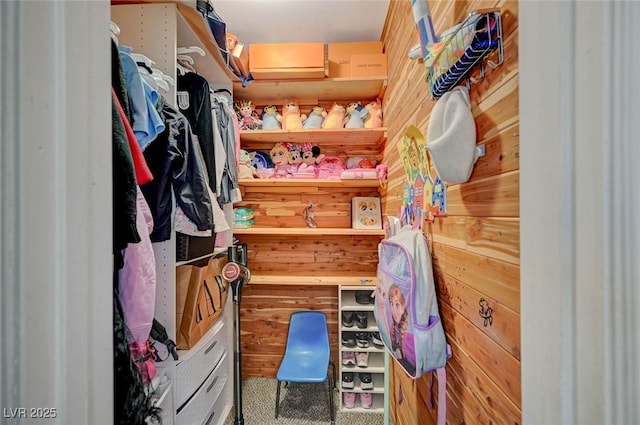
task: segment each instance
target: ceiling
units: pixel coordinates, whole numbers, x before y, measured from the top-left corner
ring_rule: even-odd
[[[217,13],[227,23],[227,31],[237,36],[241,43],[321,42],[325,43],[349,41],[375,41],[380,40],[390,0],[217,0],[212,2]]]

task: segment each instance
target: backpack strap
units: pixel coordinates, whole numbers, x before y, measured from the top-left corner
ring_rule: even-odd
[[[438,404],[437,421],[437,425],[445,425],[446,421],[446,371],[445,366],[436,370],[438,381]]]
[[[446,423],[446,370],[444,365],[443,367],[435,369],[435,373],[437,374],[438,386],[438,402],[437,421],[437,425],[445,425]],[[433,369],[430,374],[429,395],[430,393],[429,402],[429,408],[433,411],[433,377],[434,371]],[[451,348],[449,344],[447,344],[447,359],[451,357]]]

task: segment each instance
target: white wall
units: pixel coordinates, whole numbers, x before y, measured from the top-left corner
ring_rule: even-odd
[[[640,325],[638,280],[639,276],[640,236],[637,216],[640,196],[636,185],[640,178],[637,136],[640,132],[640,88],[636,76],[639,62],[633,45],[640,34],[640,2],[543,2],[521,1],[519,5],[520,118],[521,140],[520,149],[521,246],[522,400],[523,424],[638,424],[640,392],[640,338],[637,330]]]
[[[109,2],[29,1],[25,2],[1,1],[0,6],[0,39],[3,47],[0,59],[1,107],[0,230],[2,234],[0,312],[0,403],[3,424],[109,424],[113,422],[113,399],[111,219],[111,136]],[[30,418],[29,409],[25,412],[27,419],[17,419],[14,408],[56,408],[55,419]]]

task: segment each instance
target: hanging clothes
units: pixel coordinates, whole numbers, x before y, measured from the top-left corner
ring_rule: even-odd
[[[118,269],[122,267],[122,250],[130,243],[137,243],[141,240],[136,227],[136,193],[137,183],[133,163],[124,125],[114,99],[112,99],[112,173],[113,195],[113,242],[114,266]]]
[[[131,114],[124,73],[121,62],[118,47],[112,38],[111,43],[111,64],[112,68],[111,73],[112,88],[116,94],[119,102],[123,109],[128,121],[131,122]]]
[[[212,206],[207,187],[207,180],[205,171],[194,155],[195,149],[199,147],[186,117],[161,97],[158,103],[157,108],[165,123],[166,129],[144,151],[144,156],[155,180],[140,187],[151,209],[155,225],[151,237],[152,242],[158,242],[170,239],[172,228],[172,199],[171,192],[173,188],[177,203],[191,221],[196,224],[198,230],[207,230],[213,227]]]
[[[112,87],[112,96],[120,115],[127,137],[128,143],[131,153],[136,178],[138,185],[146,184],[154,179],[147,165],[141,150],[138,144],[132,129],[125,115],[125,112],[117,97],[114,89]]]
[[[177,90],[178,106],[180,110],[188,120],[191,125],[193,133],[197,136],[206,167],[209,185],[214,191],[216,186],[216,153],[214,149],[214,140],[211,111],[210,89],[207,80],[201,76],[192,72],[188,72],[183,75],[179,75],[177,79]]]
[[[218,195],[220,204],[225,204],[235,202],[242,200],[238,184],[237,169],[237,161],[236,146],[236,123],[232,117],[236,115],[232,108],[230,99],[222,95],[214,94],[212,108],[216,116],[222,142],[225,152],[225,165]]]
[[[124,251],[124,266],[119,272],[119,295],[125,322],[130,332],[129,342],[146,341],[149,337],[154,316],[156,285],[156,264],[152,244],[149,236],[153,229],[153,219],[148,205],[142,193],[138,187],[137,192],[137,229],[142,238],[139,243],[129,244]]]
[[[137,63],[130,55],[132,51],[130,47],[121,45],[119,48],[119,53],[125,78],[131,113],[131,118],[130,123],[140,147],[144,150],[148,144],[152,142],[156,137],[159,131],[161,131],[165,128],[156,126],[158,121],[154,121],[153,117],[150,118],[150,110],[155,107],[155,102],[151,102],[147,96],[150,86],[145,90],[145,82],[141,76]],[[157,92],[154,96],[151,92],[150,97],[157,97]]]

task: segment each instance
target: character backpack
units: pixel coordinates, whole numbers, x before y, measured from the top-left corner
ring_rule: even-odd
[[[438,376],[438,424],[444,424],[446,417],[446,380],[445,365],[450,354],[439,312],[435,288],[431,258],[426,238],[420,229],[412,229],[411,225],[406,225],[390,238],[382,240],[378,247],[379,261],[377,272],[377,285],[375,293],[375,316],[382,340],[390,353],[409,376],[415,379],[430,371],[436,371]]]

